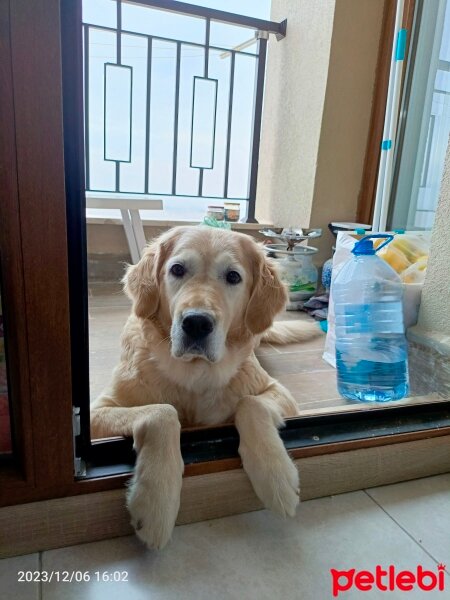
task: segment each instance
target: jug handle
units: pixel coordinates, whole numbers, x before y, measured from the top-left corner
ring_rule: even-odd
[[[375,249],[375,253],[376,253],[388,244],[394,239],[394,236],[390,234],[373,234],[371,235],[367,235],[360,239],[357,243],[359,243],[367,239],[381,239],[386,238],[386,241],[381,244]]]

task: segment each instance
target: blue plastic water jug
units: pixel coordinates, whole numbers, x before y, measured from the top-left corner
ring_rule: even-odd
[[[336,340],[336,359],[338,390],[342,396],[349,399],[370,402],[382,402],[400,399],[408,395],[408,375],[407,344],[404,331],[402,298],[403,288],[399,276],[386,262],[376,256],[376,252],[392,240],[394,236],[375,234],[363,238],[355,244],[352,257],[345,263],[332,284],[332,293],[335,310]],[[386,238],[385,242],[375,249],[371,238]]]

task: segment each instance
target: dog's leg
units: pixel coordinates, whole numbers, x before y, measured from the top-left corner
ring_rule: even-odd
[[[290,458],[278,434],[278,428],[283,424],[283,417],[296,415],[298,410],[295,402],[284,387],[275,382],[270,385],[266,391],[259,395],[244,397],[238,404],[235,419],[235,423],[240,435],[240,441],[239,452],[242,459],[244,469],[249,477],[256,493],[266,507],[284,516],[294,516],[299,502],[299,477],[297,469]]]
[[[162,548],[170,539],[179,510],[184,465],[180,449],[180,425],[176,409],[170,405],[153,405],[154,413],[137,422],[133,428],[134,443],[137,454],[136,468],[129,489],[127,498],[133,526],[139,538],[151,548]]]
[[[162,548],[170,539],[179,509],[182,478],[184,467],[180,449],[180,424],[176,409],[168,404],[156,404],[140,407],[100,407],[92,409],[91,426],[97,436],[132,435],[137,456],[135,470],[127,493],[127,504],[131,517],[131,521],[139,538],[151,548]]]
[[[135,424],[142,419],[153,414],[154,410],[153,405],[135,406],[130,407],[110,406],[101,406],[97,407],[95,402],[91,405],[90,416],[91,439],[98,439],[117,436],[124,436],[129,437],[133,436],[133,429]]]

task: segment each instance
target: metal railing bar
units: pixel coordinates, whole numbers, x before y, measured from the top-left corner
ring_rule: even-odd
[[[176,196],[177,161],[178,139],[178,130],[179,108],[179,99],[180,77],[181,53],[181,42],[177,42],[176,67],[175,94],[174,121],[174,131],[173,154],[173,163],[172,186],[172,194]]]
[[[228,104],[229,102],[228,111],[227,138],[225,168],[224,191],[224,198],[228,198],[228,186],[229,172],[230,150],[231,135],[232,117],[233,98],[234,86],[235,62],[235,54],[233,50],[231,55],[230,72],[230,78],[229,93]]]
[[[124,191],[123,190],[118,193],[123,194],[128,194],[142,196],[170,197],[174,197],[199,198],[199,196],[195,194],[171,194],[173,193],[146,192]],[[90,189],[86,192],[99,193],[103,193],[107,194],[116,193],[116,191],[111,189]],[[248,197],[228,197],[225,199],[229,200],[246,202],[250,201]],[[225,198],[222,196],[209,194],[203,198],[215,199],[220,200]]]
[[[121,66],[121,46],[122,14],[121,10],[122,6],[121,0],[116,0],[117,10],[117,17],[116,40],[116,63]],[[115,180],[116,192],[120,191],[120,162],[116,160],[115,175]],[[130,155],[131,153],[131,141],[130,143]],[[106,97],[105,100],[106,103]]]
[[[280,23],[214,9],[209,8],[172,0],[126,0],[128,4],[138,4],[147,6],[162,10],[170,11],[202,18],[208,18],[214,21],[231,24],[263,31],[276,34],[284,38],[286,29],[283,22]]]
[[[146,100],[146,121],[145,156],[145,192],[148,193],[149,187],[149,179],[150,137],[150,114],[151,92],[151,77],[152,71],[151,67],[152,59],[152,38],[148,36],[147,41],[147,77]]]
[[[257,222],[255,218],[255,207],[259,156],[261,129],[264,87],[267,45],[267,37],[262,37],[258,40],[259,52],[259,56],[257,64],[257,71],[255,85],[253,123],[251,160],[249,190],[249,200],[247,216],[247,222]]]
[[[208,79],[209,61],[209,52],[210,30],[210,19],[208,18],[206,19],[205,28],[204,67],[204,77]],[[203,194],[203,168],[199,168],[199,181],[198,194],[200,198]],[[191,131],[191,165],[192,163],[192,148],[193,126]],[[194,113],[194,99],[193,97],[192,110],[192,125],[193,125]],[[213,157],[214,155],[214,147],[213,149]],[[195,84],[194,89],[195,91]],[[217,89],[216,94],[217,96]]]
[[[150,38],[157,40],[175,43],[179,42],[181,44],[195,47],[204,48],[204,43],[191,42],[174,38],[170,38],[149,34],[140,33],[122,29],[122,34],[146,38]],[[216,46],[210,45],[209,49],[220,51],[229,54],[233,53],[246,55],[252,57],[257,57],[258,54]],[[115,33],[117,30],[111,27],[98,25],[84,24],[84,27],[91,29],[96,29],[109,31]]]
[[[115,161],[115,190],[116,192],[120,192],[120,163],[119,161]]]
[[[199,188],[198,197],[203,197],[202,190],[203,192],[203,168],[200,167],[199,170]]]
[[[84,27],[84,116],[85,157],[85,181],[86,189],[90,189],[90,155],[89,148],[90,150],[89,129],[89,27]]]
[[[205,41],[204,45],[205,49],[204,58],[204,78],[208,78],[209,55],[210,32],[210,20],[208,19],[206,20],[205,33]]]
[[[116,40],[116,63],[121,66],[121,39],[122,27],[121,0],[116,0],[117,4],[117,22],[116,33],[117,31]]]

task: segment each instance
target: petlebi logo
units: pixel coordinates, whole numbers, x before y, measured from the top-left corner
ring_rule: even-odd
[[[384,569],[381,565],[377,565],[373,571],[366,570],[356,571],[356,569],[342,570],[330,569],[333,597],[337,597],[352,589],[356,589],[362,592],[370,591],[374,589],[385,592],[400,591],[406,592],[419,589],[425,592],[436,590],[441,591],[445,591],[445,565],[439,564],[436,570],[425,570],[420,564],[413,570],[404,570],[398,571],[394,565],[390,565]]]

